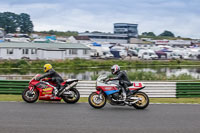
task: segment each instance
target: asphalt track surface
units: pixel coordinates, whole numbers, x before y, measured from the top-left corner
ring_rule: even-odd
[[[0,102],[0,133],[200,133],[200,105],[184,104],[185,105],[180,104],[176,105],[172,104],[150,104],[148,108],[144,110],[137,110],[133,108],[126,106],[112,106],[108,104],[102,109],[95,109],[90,107],[88,103],[67,104],[63,103],[38,103],[30,104],[23,102]]]

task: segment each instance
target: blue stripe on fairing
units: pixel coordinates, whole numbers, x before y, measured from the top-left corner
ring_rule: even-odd
[[[110,91],[105,91],[106,95],[109,95],[120,91],[118,90],[112,90]]]

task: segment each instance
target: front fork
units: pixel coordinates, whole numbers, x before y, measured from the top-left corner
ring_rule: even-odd
[[[29,88],[29,90],[27,94],[30,98],[31,97],[35,94],[34,91],[34,87],[32,86],[27,87]]]
[[[104,99],[102,97],[103,94],[101,90],[97,90],[96,92],[98,95],[100,100]]]
[[[33,91],[34,87],[32,86],[30,86],[28,87],[30,91]]]

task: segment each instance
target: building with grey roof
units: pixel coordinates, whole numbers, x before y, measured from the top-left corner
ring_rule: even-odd
[[[122,23],[115,23],[114,26],[114,33],[107,33],[95,32],[89,33],[87,32],[83,33],[79,33],[79,36],[85,36],[89,37],[92,41],[101,42],[113,43],[117,43],[124,44],[129,43],[131,38],[137,38],[138,36],[138,28],[137,30],[138,24]]]
[[[115,23],[114,26],[114,34],[127,35],[128,37],[128,39],[133,38],[139,37],[138,36],[138,28],[137,30],[138,24],[123,23]]]
[[[4,43],[0,43],[0,59],[21,59],[25,58],[33,60],[40,59],[54,60],[59,59],[69,59],[78,58],[89,59],[90,57],[90,53],[89,55],[90,49],[90,48],[82,44],[70,44],[64,43],[66,44],[60,43],[16,43],[2,42]]]
[[[121,44],[125,43],[128,43],[128,36],[126,35],[117,34],[107,33],[79,33],[80,36],[88,36],[92,41],[99,42],[115,43],[123,43]]]

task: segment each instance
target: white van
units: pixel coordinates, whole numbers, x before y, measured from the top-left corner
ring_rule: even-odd
[[[151,60],[158,59],[158,55],[152,50],[140,50],[138,54],[138,58],[140,58],[146,60]]]

